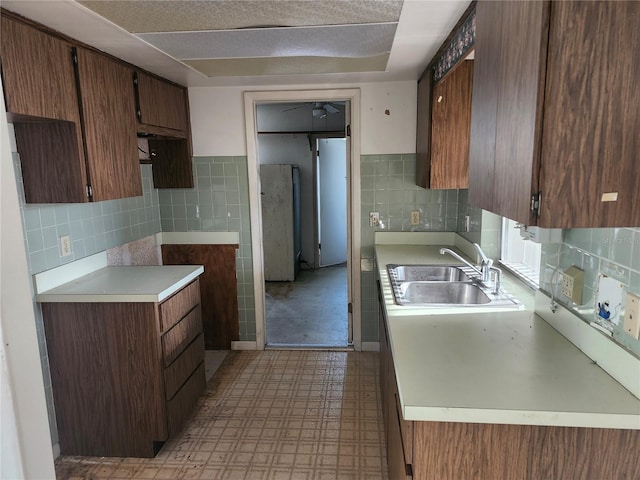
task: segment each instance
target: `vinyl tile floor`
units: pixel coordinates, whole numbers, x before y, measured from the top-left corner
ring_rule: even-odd
[[[378,382],[379,354],[367,352],[292,351],[231,351],[207,385],[206,391],[180,434],[166,443],[154,459],[62,456],[56,460],[57,479],[134,479],[281,480],[334,480],[338,479],[387,480],[385,446]]]
[[[325,267],[315,270],[302,270],[295,282],[265,282],[266,311],[266,340],[268,346],[302,346],[347,347],[348,338],[347,295],[347,273],[345,265],[330,267]]]

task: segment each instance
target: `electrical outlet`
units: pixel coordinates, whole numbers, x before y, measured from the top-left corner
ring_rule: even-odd
[[[420,224],[420,211],[416,210],[412,211],[411,212],[411,220],[410,222],[412,226],[415,226]]]
[[[69,235],[66,235],[59,237],[60,249],[60,256],[62,257],[66,257],[71,255],[72,253],[72,249],[71,245],[70,236]]]
[[[379,226],[380,221],[380,217],[379,212],[370,212],[369,220],[370,222],[370,227],[375,227]]]
[[[637,340],[640,338],[640,297],[637,296],[631,293],[627,293],[626,297],[624,321],[623,326],[625,333]]]
[[[584,284],[584,271],[574,266],[570,266],[566,271],[562,273],[561,289],[561,293],[577,304],[581,304]]]

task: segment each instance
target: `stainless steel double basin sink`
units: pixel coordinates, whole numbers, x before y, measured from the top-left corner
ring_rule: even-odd
[[[523,305],[509,294],[503,291],[497,293],[479,281],[477,273],[467,266],[447,265],[406,265],[388,264],[387,268],[396,304],[402,306],[443,308],[462,307],[482,307],[520,309]]]

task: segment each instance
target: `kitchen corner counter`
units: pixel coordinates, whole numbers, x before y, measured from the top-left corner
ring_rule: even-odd
[[[526,310],[482,313],[443,313],[395,305],[386,268],[386,264],[459,264],[453,257],[439,255],[440,245],[376,245],[376,257],[391,351],[396,374],[401,411],[405,420],[500,424],[538,425],[624,429],[640,429],[640,401],[533,311],[533,291],[508,278],[504,282],[506,289],[525,304]]]
[[[41,303],[56,302],[78,302],[82,303],[103,302],[161,302],[195,279],[205,271],[201,265],[182,265],[180,266],[127,266],[105,267],[45,291],[37,293],[35,297],[36,301]]]

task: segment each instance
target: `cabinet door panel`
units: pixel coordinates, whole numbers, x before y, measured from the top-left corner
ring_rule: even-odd
[[[138,89],[140,113],[140,123],[184,131],[187,131],[187,120],[186,97],[184,89],[178,87],[172,84],[155,78],[139,71],[138,76]]]
[[[476,33],[473,87],[469,161],[469,201],[471,205],[487,210],[492,211],[494,207],[493,196],[497,109],[499,85],[499,56],[501,32],[501,23],[495,19],[500,17],[500,5],[495,2],[479,2],[476,6]]]
[[[162,246],[162,257],[164,265],[196,264],[203,265],[206,272],[199,277],[202,314],[202,322],[205,338],[205,349],[231,349],[231,342],[239,339],[239,330],[236,267],[236,253],[237,245],[190,245],[168,244]]]
[[[469,181],[468,167],[469,163],[469,136],[471,109],[471,100],[473,76],[473,61],[468,60],[461,63],[434,87],[433,94],[432,118],[431,177],[430,188],[445,189],[467,188]]]
[[[640,77],[640,63],[637,56],[640,51],[640,2],[554,2],[552,6],[542,152],[541,189],[543,193],[540,222],[542,226],[570,227],[640,226],[640,170],[638,166],[640,111],[637,87]],[[617,191],[617,201],[602,202],[602,194]]]
[[[89,178],[93,189],[93,200],[98,201],[142,195],[141,174],[139,165],[136,134],[135,103],[131,70],[105,56],[82,48],[78,48],[78,67]]]
[[[79,125],[80,118],[75,83],[75,76],[71,52],[71,47],[68,43],[23,24],[2,16],[1,23],[1,37],[2,71],[7,112],[51,119],[72,121]]]
[[[499,80],[500,88],[498,96],[494,175],[494,211],[511,219],[530,225],[536,221],[531,212],[531,194],[538,190],[539,150],[541,131],[543,97],[542,93],[544,75],[546,43],[548,24],[548,5],[543,2],[501,2],[502,18]]]

